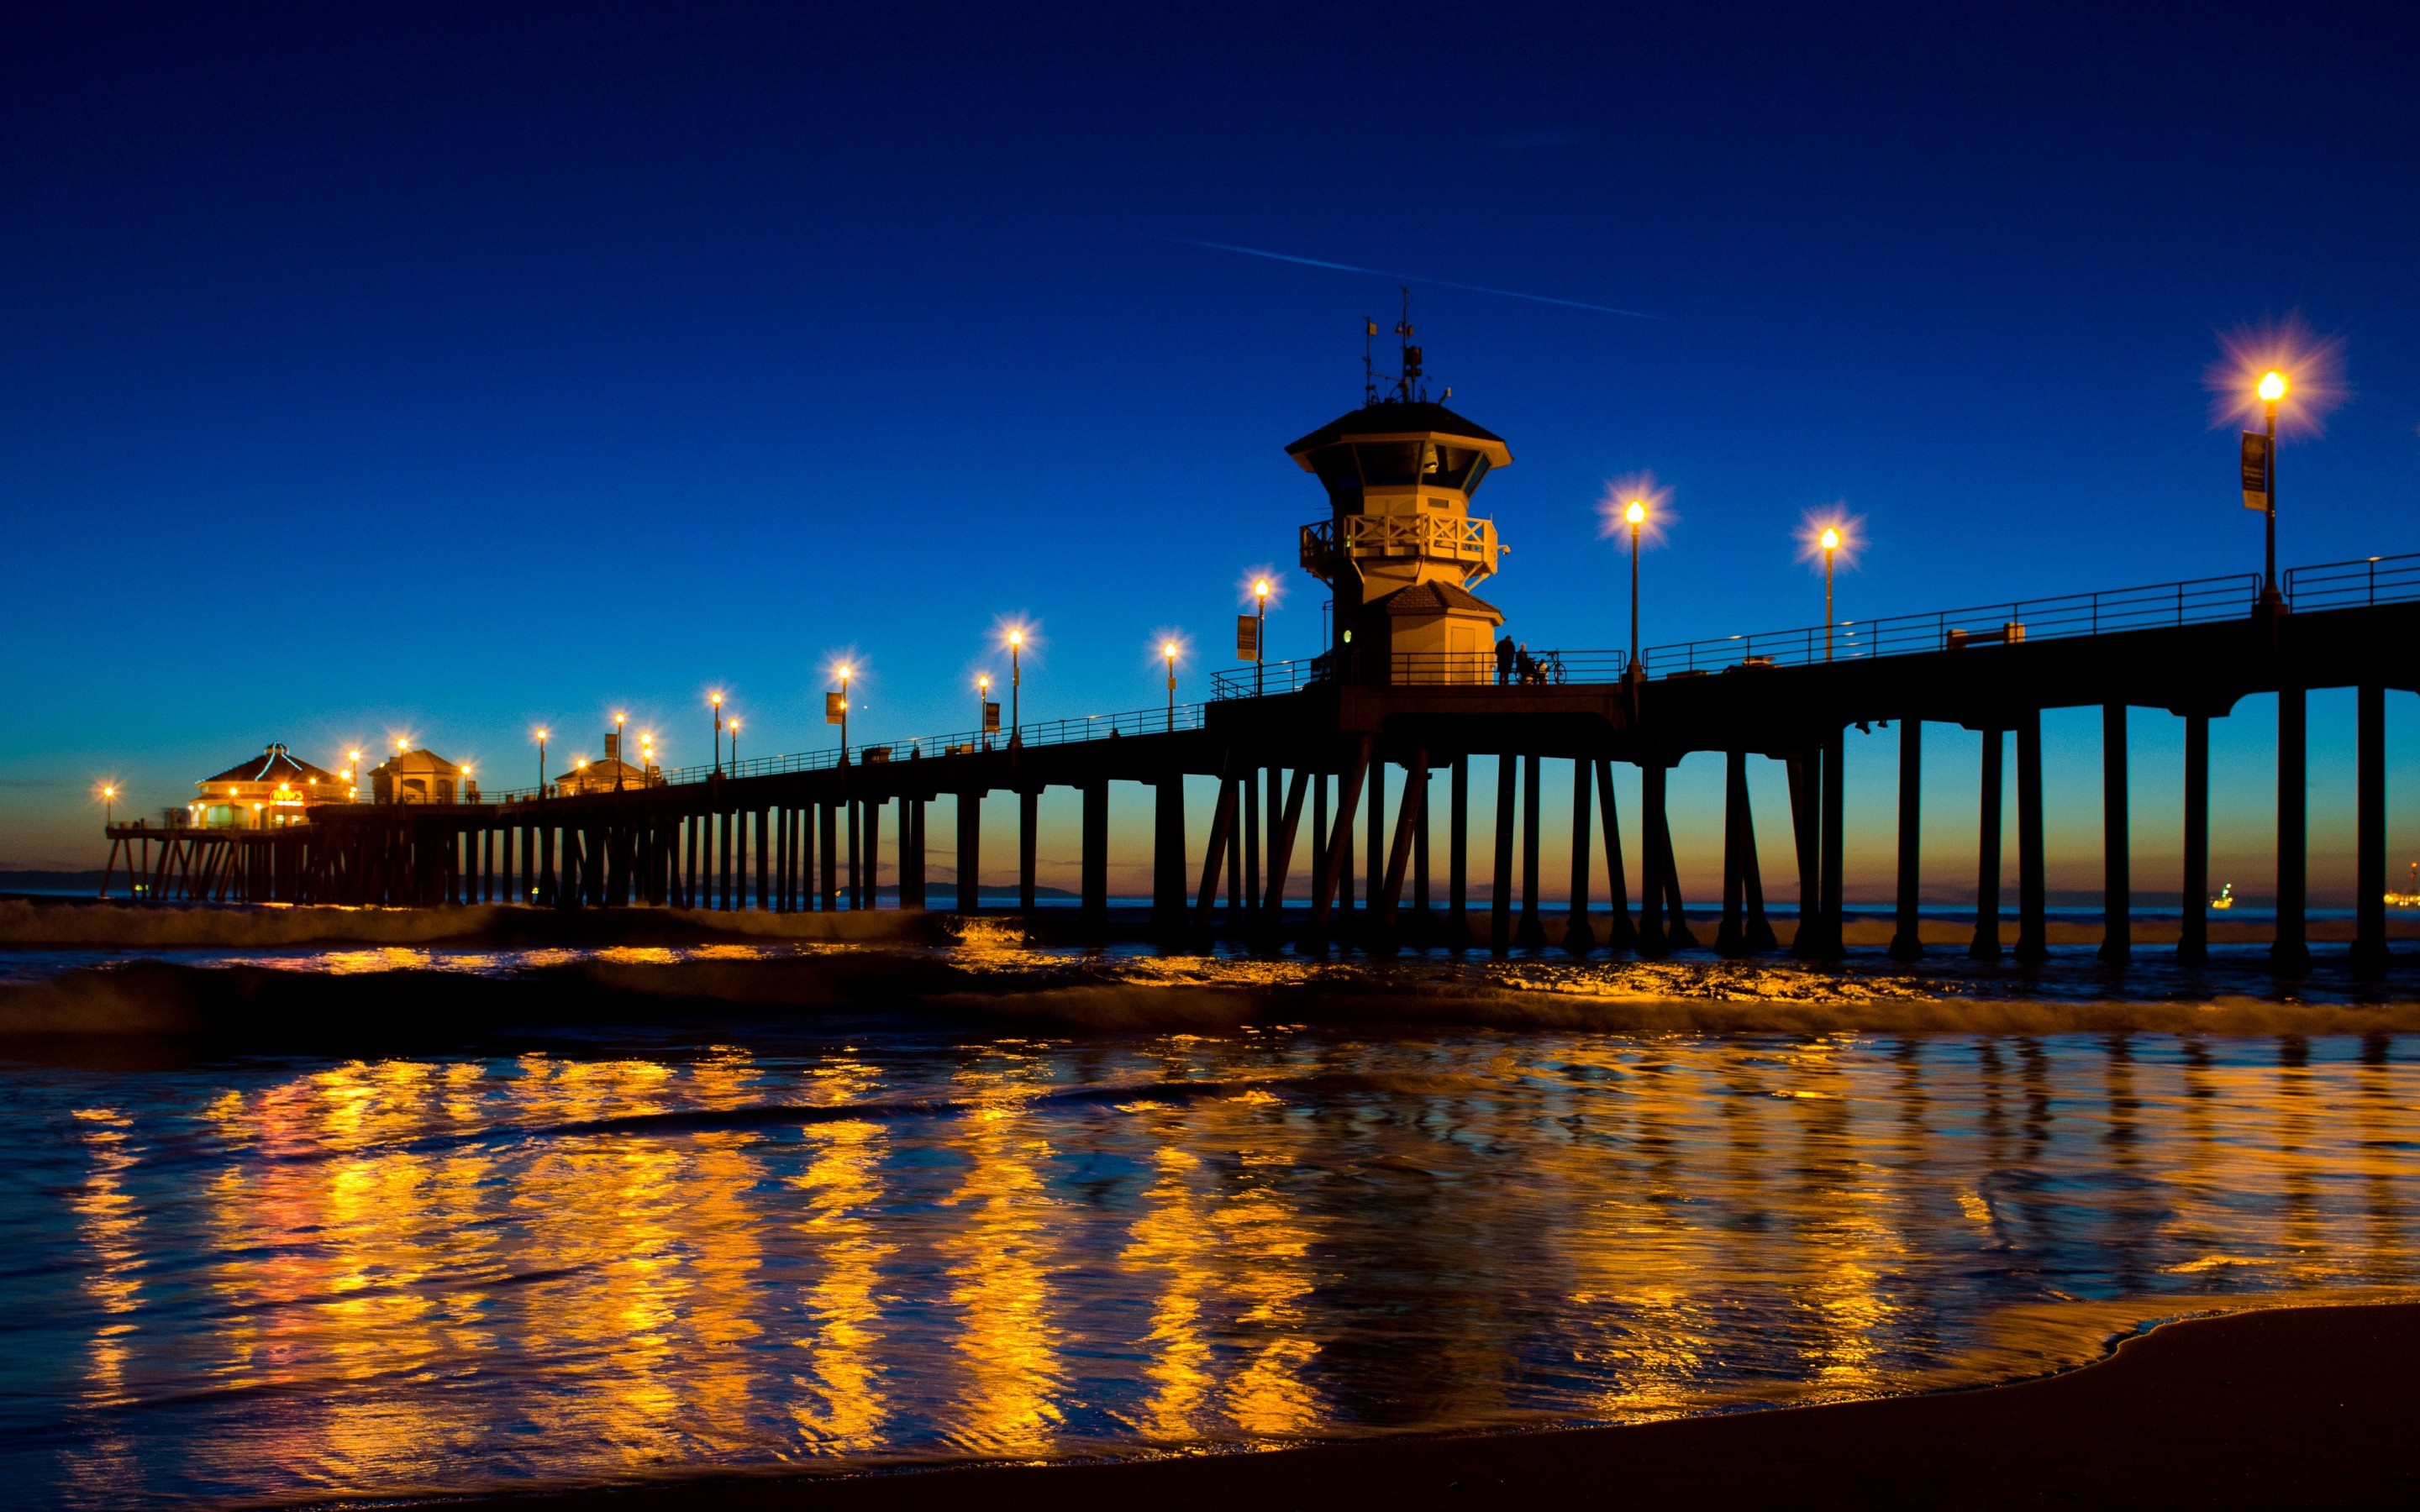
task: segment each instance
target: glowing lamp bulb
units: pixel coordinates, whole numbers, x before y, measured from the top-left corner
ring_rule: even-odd
[[[2265,374],[2260,379],[2257,386],[2258,396],[2265,402],[2275,404],[2284,396],[2288,389],[2288,381],[2282,374],[2273,370]]]
[[[1254,585],[1254,594],[1257,599],[1265,599],[1271,592],[1271,586],[1267,579],[1264,579],[1256,581]]]
[[[1022,638],[1021,631],[1012,630],[1008,636],[1009,644],[1013,647],[1020,647]]]
[[[1823,530],[1820,538],[1821,548],[1826,551],[1836,550],[1840,544],[1840,534],[1837,528],[1828,527]]]
[[[1176,656],[1177,650],[1176,645],[1171,641],[1163,644],[1163,653],[1166,657],[1172,661]]]
[[[1642,524],[1647,515],[1642,501],[1634,500],[1626,506],[1625,517],[1627,522],[1635,526]]]

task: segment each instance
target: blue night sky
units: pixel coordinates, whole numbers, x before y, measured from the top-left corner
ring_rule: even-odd
[[[1317,651],[1322,588],[1292,566],[1295,528],[1326,507],[1281,445],[1359,402],[1361,317],[1394,318],[1399,280],[1211,249],[1215,242],[1410,275],[1434,378],[1515,454],[1478,499],[1514,550],[1485,593],[1532,647],[1621,644],[1625,563],[1595,528],[1607,480],[1648,471],[1671,491],[1668,539],[1645,560],[1650,643],[1820,620],[1821,586],[1792,539],[1808,511],[1841,502],[1867,537],[1840,606],[1854,618],[2257,568],[2260,521],[2235,498],[2232,435],[2205,383],[2228,334],[2292,321],[2340,345],[2338,403],[2281,464],[2287,564],[2420,550],[2420,100],[2390,8],[1954,8],[1786,15],[1721,7],[1058,8],[420,4],[18,7],[0,26],[0,505],[6,511],[0,866],[98,866],[100,779],[152,812],[271,739],[316,762],[399,733],[520,785],[539,722],[578,755],[624,706],[678,764],[708,758],[707,689],[727,688],[751,755],[820,748],[826,664],[851,648],[867,669],[860,739],[966,729],[1003,616],[1037,626],[1028,719],[1156,705],[1159,634],[1191,636],[1185,697],[1228,661],[1239,579],[1257,563],[1287,569],[1272,656]],[[2266,893],[2270,701],[2251,700],[2216,733],[2218,879]],[[2097,716],[2053,716],[2054,886],[2097,886]],[[2314,696],[2314,888],[2324,903],[2350,879],[2350,694]],[[2171,887],[2177,721],[2137,712],[2138,887]],[[1964,886],[1974,736],[1937,729],[1928,749],[1937,888]],[[1894,731],[1851,736],[1854,880],[1884,887]],[[2412,700],[2393,699],[2394,872],[2420,852]],[[1717,761],[1675,788],[1697,894],[1712,875]],[[1760,775],[1769,875],[1783,859],[1777,774]],[[1140,863],[1142,802],[1125,795],[1121,863]]]

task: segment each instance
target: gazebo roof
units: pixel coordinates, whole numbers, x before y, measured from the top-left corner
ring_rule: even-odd
[[[262,756],[250,759],[196,783],[196,787],[222,784],[289,782],[298,785],[307,785],[315,781],[324,782],[332,786],[340,785],[343,780],[334,774],[293,757],[282,743],[273,743],[267,747]]]
[[[458,774],[459,769],[457,764],[424,748],[393,755],[372,771],[390,775],[427,774],[448,776]]]

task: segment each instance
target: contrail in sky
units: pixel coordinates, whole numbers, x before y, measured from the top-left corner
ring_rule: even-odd
[[[1662,317],[1645,313],[1583,301],[1373,269],[1255,248],[1182,237],[1165,237],[1172,242],[1321,269],[1346,271],[1579,309],[1628,317],[1656,319]]]

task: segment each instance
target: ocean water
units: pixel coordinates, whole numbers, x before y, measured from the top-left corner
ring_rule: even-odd
[[[0,1481],[29,1505],[173,1506],[991,1458],[1187,1452],[1371,1435],[1609,1422],[1975,1384],[2076,1365],[2149,1319],[2274,1302],[2420,1297],[2420,1035],[2408,981],[2273,983],[2246,950],[2206,973],[2106,972],[2070,951],[2046,971],[1715,962],[1332,961],[1033,951],[985,937],[950,950],[712,947],[666,950],[194,952],[164,963],[72,953],[13,960],[0,1013],[39,995],[181,1001],[175,1034],[1,1039]]]

